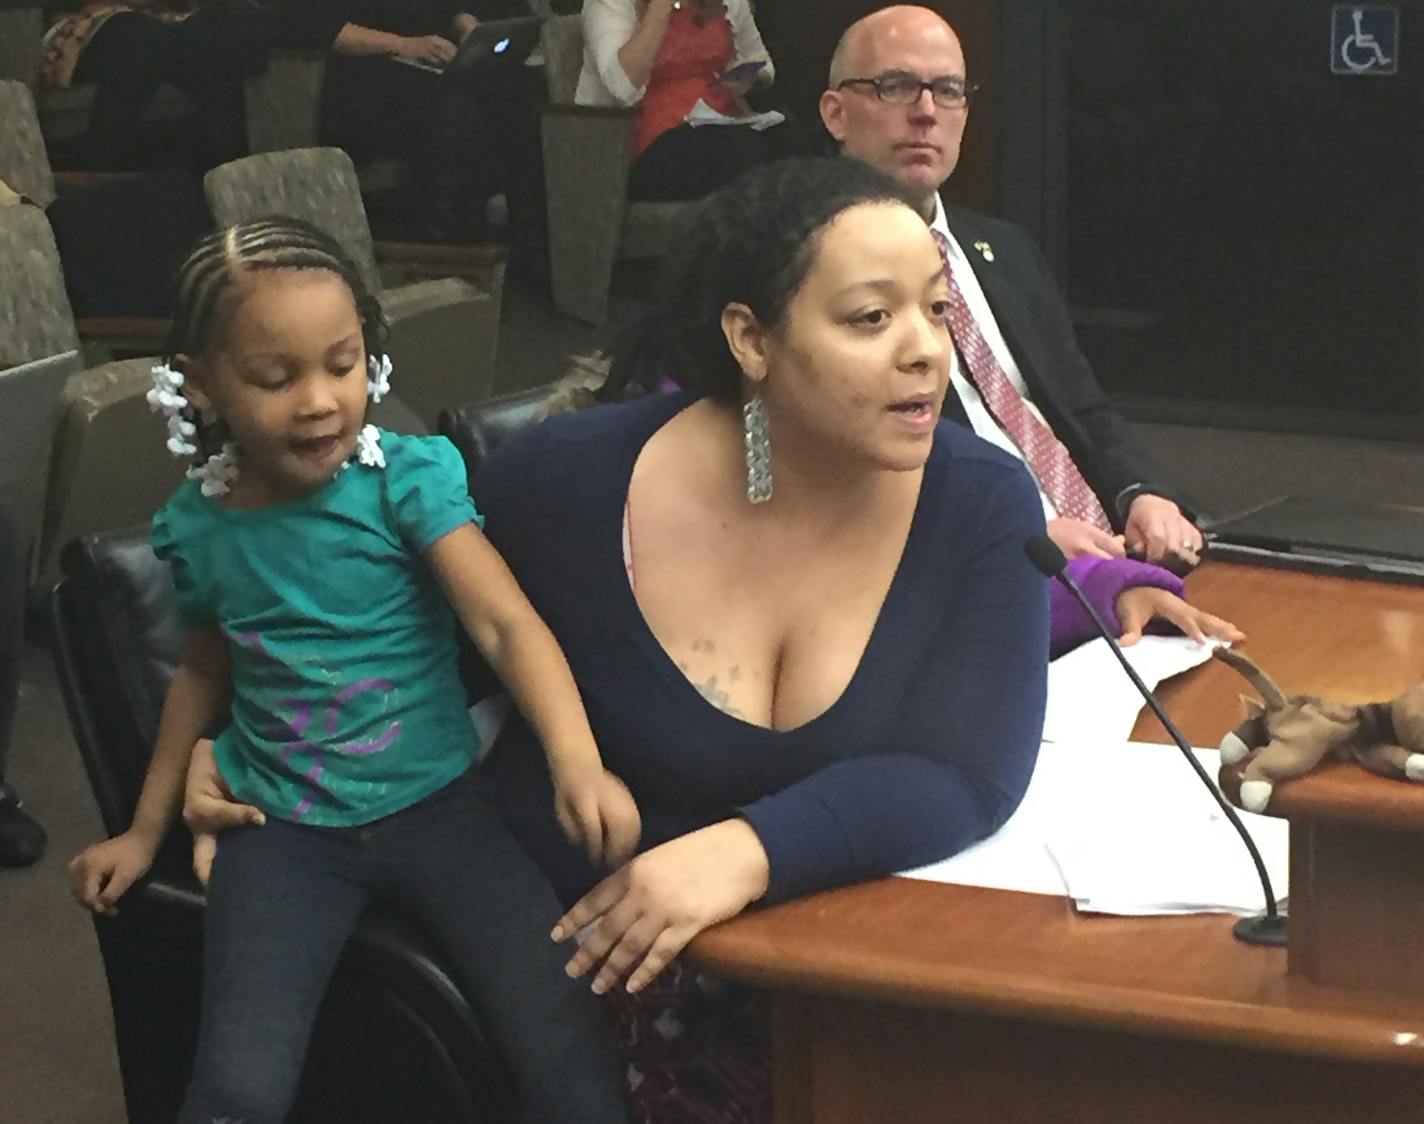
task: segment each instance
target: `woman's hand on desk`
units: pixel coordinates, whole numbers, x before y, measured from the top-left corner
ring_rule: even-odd
[[[654,979],[700,931],[736,915],[767,892],[769,876],[768,858],[757,834],[745,820],[733,819],[679,837],[638,856],[587,893],[556,925],[552,937],[561,942],[583,931],[583,941],[566,966],[569,976],[579,977],[597,967],[592,989],[601,995],[626,976],[628,992],[636,992]]]
[[[1166,590],[1146,586],[1126,589],[1117,597],[1115,608],[1122,631],[1118,642],[1123,646],[1130,646],[1141,639],[1145,627],[1154,619],[1161,619],[1174,626],[1196,642],[1203,643],[1210,639],[1226,640],[1234,644],[1245,640],[1245,634],[1232,623],[1195,607]]]

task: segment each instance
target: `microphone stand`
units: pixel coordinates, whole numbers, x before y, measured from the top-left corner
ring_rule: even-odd
[[[1051,540],[1043,540],[1049,543],[1060,561],[1050,575],[1066,587],[1088,614],[1102,637],[1106,640],[1121,666],[1215,800],[1246,846],[1263,887],[1266,908],[1264,914],[1239,919],[1233,927],[1233,934],[1245,944],[1278,947],[1287,944],[1287,918],[1279,912],[1268,872],[1258,849],[1235,810],[1221,793],[1191,749],[1189,744],[1124,655],[1118,642],[1080,586],[1067,574],[1061,552]],[[1036,566],[1043,570],[1038,553],[1031,549],[1028,553]]]

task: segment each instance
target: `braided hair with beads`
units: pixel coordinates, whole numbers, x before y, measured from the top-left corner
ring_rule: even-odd
[[[169,447],[176,455],[197,454],[197,460],[188,475],[203,482],[207,494],[221,493],[235,476],[235,452],[227,441],[221,422],[205,422],[180,393],[182,357],[203,356],[220,336],[246,280],[254,274],[280,270],[323,270],[338,276],[350,290],[361,325],[364,345],[369,359],[372,396],[377,402],[388,387],[389,359],[384,355],[389,326],[379,303],[348,256],[331,236],[301,219],[273,216],[236,224],[203,237],[192,247],[175,280],[174,313],[166,340],[164,361],[154,368],[155,389],[148,394],[151,406],[169,417]]]

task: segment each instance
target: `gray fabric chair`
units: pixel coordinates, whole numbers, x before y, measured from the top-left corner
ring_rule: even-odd
[[[8,208],[38,214],[11,219],[6,242],[0,250],[0,270],[7,270],[13,260],[18,271],[0,275],[0,303],[0,325],[10,330],[0,338],[0,362],[13,363],[41,357],[69,347],[40,350],[56,331],[67,337],[77,329],[87,360],[92,363],[105,362],[116,351],[156,351],[166,330],[166,321],[142,317],[84,317],[76,323],[65,291],[57,247],[47,221],[36,207]],[[28,88],[19,82],[0,81],[0,179],[43,208],[53,203],[59,190],[112,177],[86,173],[53,173],[41,131],[35,104]],[[38,297],[22,295],[27,287],[46,294],[57,291],[58,297],[45,296],[46,307],[20,312]],[[51,327],[57,320],[66,324],[61,330]],[[51,273],[60,278],[53,283]]]
[[[72,537],[131,525],[148,519],[181,479],[181,467],[166,454],[162,428],[150,417],[145,398],[152,358],[106,364],[73,376],[66,382],[51,447],[41,525],[34,554],[35,587],[43,591],[58,578],[58,549]],[[81,343],[64,287],[57,249],[46,216],[33,206],[0,208],[0,342],[0,366],[27,361],[78,348]]]
[[[326,52],[317,50],[277,49],[269,52],[265,70],[245,80],[244,95],[249,151],[255,154],[317,145],[321,98],[326,72]]]
[[[47,219],[37,207],[19,205],[0,209],[0,366],[16,365],[80,347],[80,341],[65,288],[57,246]]]
[[[72,376],[66,384],[48,466],[48,483],[40,531],[34,555],[33,588],[41,595],[53,587],[60,577],[59,558],[63,547],[72,540],[97,533],[145,525],[183,480],[184,464],[167,453],[163,423],[150,410],[145,397],[152,384],[149,371],[157,359],[146,357],[107,363]]]
[[[38,116],[31,91],[22,82],[0,79],[0,163],[0,176],[11,188],[30,199],[41,208],[47,207],[56,198],[56,186],[47,151],[40,129]]]
[[[545,21],[541,34],[550,104],[542,121],[553,297],[556,307],[575,318],[598,325],[605,320],[614,265],[619,259],[659,257],[666,250],[678,221],[689,204],[628,202],[627,186],[632,150],[634,110],[574,105],[574,96],[583,58],[582,16],[569,14]]]
[[[214,216],[220,227],[277,213],[301,218],[330,233],[341,244],[373,292],[377,294],[391,323],[390,352],[399,394],[430,429],[442,407],[490,395],[494,382],[494,362],[502,300],[504,265],[502,256],[477,247],[468,258],[465,278],[445,276],[386,289],[379,262],[381,248],[373,243],[353,164],[345,152],[327,147],[255,155],[214,169],[205,179],[205,191]],[[431,269],[444,272],[462,256],[455,249],[439,248]],[[413,267],[410,255],[398,262],[403,276],[410,276]],[[479,277],[478,286],[466,278]]]

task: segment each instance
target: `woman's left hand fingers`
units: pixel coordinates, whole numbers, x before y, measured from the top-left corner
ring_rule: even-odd
[[[611,909],[625,896],[627,889],[627,875],[625,867],[606,878],[591,890],[557,921],[550,937],[557,942],[571,938],[593,921],[600,918]]]
[[[594,994],[602,994],[614,987],[634,966],[640,962],[664,931],[662,922],[649,916],[643,916],[626,929],[604,958],[592,984]]]
[[[1246,639],[1245,634],[1236,626],[1230,622],[1209,613],[1202,613],[1200,626],[1207,635],[1234,643],[1240,643]]]
[[[1205,643],[1210,637],[1235,642],[1244,640],[1244,633],[1228,621],[1181,602],[1168,606],[1163,615],[1197,643]]]
[[[617,906],[591,923],[579,946],[565,966],[566,973],[571,977],[578,978],[603,962],[639,918],[623,901]]]
[[[638,992],[654,980],[685,947],[693,935],[674,928],[666,928],[659,934],[635,971],[628,977],[626,989],[630,994]]]
[[[1207,638],[1202,629],[1199,618],[1203,615],[1184,604],[1170,606],[1163,615],[1174,625],[1187,635],[1190,639],[1199,644],[1205,643]]]

